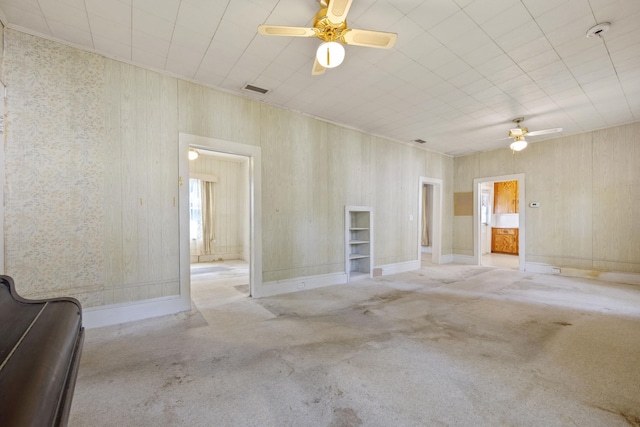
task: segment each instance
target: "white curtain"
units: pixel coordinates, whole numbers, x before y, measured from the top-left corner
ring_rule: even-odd
[[[201,181],[202,219],[202,232],[203,246],[202,255],[208,255],[213,253],[215,236],[214,212],[214,183],[209,181]]]
[[[433,197],[432,186],[427,185],[423,185],[422,192],[423,205],[422,208],[422,221],[421,244],[422,246],[431,247],[431,233],[432,211],[432,201]]]

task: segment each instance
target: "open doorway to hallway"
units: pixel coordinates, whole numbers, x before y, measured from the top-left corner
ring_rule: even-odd
[[[247,297],[250,293],[249,281],[250,275],[250,188],[249,157],[230,154],[192,147],[189,151],[194,158],[189,160],[189,243],[191,290],[191,298],[198,307],[219,303],[230,298]]]

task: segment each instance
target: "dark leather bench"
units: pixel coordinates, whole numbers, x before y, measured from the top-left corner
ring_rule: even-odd
[[[80,303],[74,298],[61,298],[42,300],[27,300],[17,295],[12,277],[0,275],[0,423],[3,427],[50,426],[65,426],[67,422],[77,375],[84,335]]]

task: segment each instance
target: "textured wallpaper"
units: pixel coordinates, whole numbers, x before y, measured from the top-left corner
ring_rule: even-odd
[[[8,88],[5,156],[6,162],[5,213],[6,273],[15,278],[17,291],[26,297],[35,298],[65,295],[77,297],[86,306],[102,305],[103,268],[103,242],[104,138],[104,58],[99,56],[9,29],[5,34],[5,62],[4,77]]]

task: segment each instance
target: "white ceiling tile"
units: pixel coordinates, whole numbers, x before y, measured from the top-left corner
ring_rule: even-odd
[[[48,25],[51,30],[52,35],[57,38],[68,41],[73,44],[91,49],[94,49],[92,37],[90,31],[83,31],[73,26],[67,25],[61,22],[53,20],[48,20]]]
[[[60,23],[64,22],[68,25],[80,30],[87,32],[90,32],[87,14],[85,11],[67,5],[55,0],[40,0],[39,4],[48,20],[54,20]]]
[[[180,49],[189,51],[203,55],[208,48],[211,42],[211,37],[198,32],[192,31],[191,28],[176,25],[174,29],[171,45],[172,50]]]
[[[471,67],[462,60],[458,58],[454,58],[453,60],[433,70],[434,73],[445,79],[450,81],[454,77],[469,71],[471,70]]]
[[[473,67],[476,68],[481,65],[500,57],[504,54],[504,51],[494,43],[490,42],[466,54],[462,55],[462,59],[468,64]]]
[[[588,0],[568,0],[557,4],[557,6],[550,10],[535,18],[536,22],[540,25],[541,29],[547,34],[572,24],[577,17],[581,18],[592,13]],[[584,28],[585,32],[589,28]]]
[[[169,41],[156,38],[146,33],[134,30],[132,34],[132,45],[135,50],[145,51],[152,55],[158,56],[166,58],[168,54],[170,45]]]
[[[579,40],[583,41],[588,38],[585,37],[586,31],[597,23],[594,19],[592,14],[588,14],[580,17],[574,17],[572,21],[559,29],[547,33],[547,37],[552,45],[557,46],[573,41]]]
[[[531,53],[525,49],[522,49],[523,45],[538,41],[536,40],[547,39],[534,21],[528,21],[522,25],[515,31],[511,31],[500,36],[496,37],[495,41],[504,51],[509,53],[520,50],[523,55],[531,55]]]
[[[406,1],[398,2],[394,4],[396,8],[402,12],[403,14],[407,15],[423,3],[423,0],[404,0]],[[353,3],[358,3],[357,1]]]
[[[133,29],[147,34],[163,41],[170,41],[172,37],[175,25],[174,22],[166,20],[162,18],[135,8],[133,10]]]
[[[59,3],[76,8],[81,10],[86,11],[86,8],[84,0],[57,0],[59,1]]]
[[[415,58],[422,58],[429,55],[436,50],[442,47],[442,44],[429,34],[425,32],[416,37],[409,42],[398,47],[398,49],[410,57]]]
[[[418,60],[418,62],[430,70],[434,70],[459,58],[444,46],[432,52],[430,55],[429,55]]]
[[[44,17],[39,13],[32,13],[22,9],[7,5],[3,6],[3,10],[8,20],[15,26],[27,28],[38,33],[46,35],[51,35],[50,30]]]
[[[407,44],[412,41],[417,37],[425,31],[407,16],[405,16],[394,24],[389,27],[386,31],[397,33],[398,37],[395,46],[396,49],[400,49]]]
[[[523,0],[524,5],[530,14],[535,18],[544,14],[556,8],[569,0]]]
[[[170,22],[175,22],[176,20],[180,4],[180,0],[133,0],[134,16],[135,18],[135,10],[142,11]]]
[[[176,22],[176,26],[180,26],[186,28],[193,32],[198,32],[210,37],[215,33],[222,18],[225,8],[225,3],[217,1],[200,2],[186,1],[181,1]]]
[[[245,25],[254,29],[259,25],[263,23],[270,14],[270,10],[251,3],[243,2],[230,2],[224,12],[224,19],[241,25]]]
[[[490,20],[499,14],[519,3],[519,0],[475,0],[464,8],[465,13],[475,22],[479,25],[481,25]]]
[[[478,28],[474,21],[470,19],[466,13],[462,11],[458,11],[431,29],[428,32],[442,43],[445,44],[463,37],[466,33]]]
[[[424,2],[413,10],[409,16],[410,18],[424,29],[429,30],[433,27],[459,11],[460,7],[452,0],[441,0],[436,2]]]
[[[518,65],[524,72],[529,73],[537,69],[559,61],[561,61],[555,50],[547,50],[537,55],[528,57],[527,59],[522,60],[517,63]]]
[[[86,8],[87,12],[91,15],[98,16],[106,20],[116,23],[120,26],[131,27],[131,20],[132,10],[131,6],[119,0],[85,0]]]
[[[40,14],[41,10],[37,0],[0,0],[0,6],[3,10],[10,9],[18,9],[22,11],[27,12],[34,14]]]
[[[173,44],[169,50],[165,67],[165,69],[179,75],[182,75],[191,78],[195,75],[202,59],[201,53],[177,47]]]
[[[496,38],[502,35],[508,34],[519,31],[526,24],[532,20],[530,15],[522,3],[518,2],[505,10],[500,12],[485,22],[481,25],[482,29],[492,38]]]
[[[129,45],[130,47],[131,39],[131,30],[130,26],[122,25],[107,19],[101,16],[89,14],[89,21],[91,30],[94,35],[103,39],[110,39],[120,44]]]
[[[360,28],[379,31],[386,31],[393,25],[399,21],[404,17],[403,13],[391,4],[386,2],[376,2],[360,16],[355,20],[351,20],[351,27],[356,28]]]

